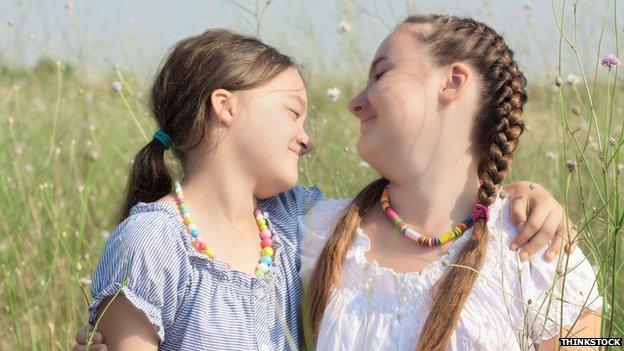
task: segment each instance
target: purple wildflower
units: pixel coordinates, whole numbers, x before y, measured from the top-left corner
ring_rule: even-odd
[[[578,163],[574,160],[568,160],[566,163],[566,165],[567,169],[571,172],[576,170],[578,167]]]
[[[616,56],[612,54],[608,54],[601,59],[601,65],[605,67],[611,68],[616,67],[620,65],[620,61]]]

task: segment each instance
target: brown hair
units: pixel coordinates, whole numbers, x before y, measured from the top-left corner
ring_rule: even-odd
[[[453,16],[428,15],[424,16],[410,16],[398,26],[396,30],[408,29],[411,35],[429,51],[431,58],[436,65],[443,66],[460,61],[469,64],[481,76],[481,105],[476,114],[472,138],[475,149],[480,158],[478,172],[481,183],[478,193],[478,203],[488,206],[494,202],[496,194],[509,169],[518,140],[524,128],[522,117],[523,106],[527,99],[525,90],[526,80],[513,57],[513,52],[505,43],[502,37],[486,25],[469,18],[461,18]],[[446,350],[464,305],[475,282],[487,251],[488,233],[486,220],[478,219],[471,237],[460,253],[456,265],[465,267],[452,266],[437,284],[433,304],[420,336],[416,350]],[[340,217],[317,262],[308,292],[309,310],[313,338],[317,337],[319,325],[333,286],[339,282],[345,254],[354,241],[354,233],[363,215],[379,202],[382,191],[388,181],[383,178],[376,180],[360,191]]]
[[[210,114],[210,96],[213,91],[220,88],[232,91],[246,90],[261,86],[289,68],[296,68],[300,73],[300,68],[292,59],[254,37],[238,34],[223,29],[207,30],[202,34],[179,41],[165,59],[151,89],[151,110],[159,128],[169,135],[172,151],[177,158],[184,162],[186,152],[202,142],[211,123]],[[172,188],[172,180],[164,161],[164,146],[158,140],[152,140],[141,149],[134,158],[125,196],[119,219],[121,221],[128,216],[131,208],[138,202],[152,202],[169,193]]]

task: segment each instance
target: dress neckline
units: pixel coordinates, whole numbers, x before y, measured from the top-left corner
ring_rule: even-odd
[[[376,259],[368,259],[365,254],[370,251],[371,241],[368,235],[358,225],[354,243],[347,253],[345,261],[347,264],[345,268],[353,274],[345,273],[346,280],[356,284],[363,279],[365,287],[374,284],[376,288],[388,291],[395,291],[396,287],[416,293],[432,288],[450,266],[446,264],[455,262],[459,253],[474,233],[474,226],[467,230],[450,245],[447,252],[441,255],[435,260],[426,265],[419,273],[415,271],[402,273],[388,267],[380,265]],[[500,209],[503,201],[497,194],[496,199],[490,207],[491,221],[496,221],[499,216],[496,212]],[[366,278],[362,279],[362,272]]]

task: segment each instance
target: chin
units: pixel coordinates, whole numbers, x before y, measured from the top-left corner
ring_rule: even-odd
[[[362,136],[361,135],[357,142],[356,147],[357,152],[361,159],[369,164],[371,164],[371,162],[370,162],[375,151],[374,150],[375,148],[371,146],[369,142],[367,142],[366,138]]]
[[[294,172],[290,171],[287,171],[275,176],[272,186],[273,191],[275,195],[289,190],[297,185],[298,177],[298,171]]]

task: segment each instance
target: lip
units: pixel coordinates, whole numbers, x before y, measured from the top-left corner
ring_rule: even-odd
[[[369,118],[365,120],[363,120],[362,119],[361,124],[363,124],[367,122],[376,118],[378,117],[376,116],[374,116]]]

